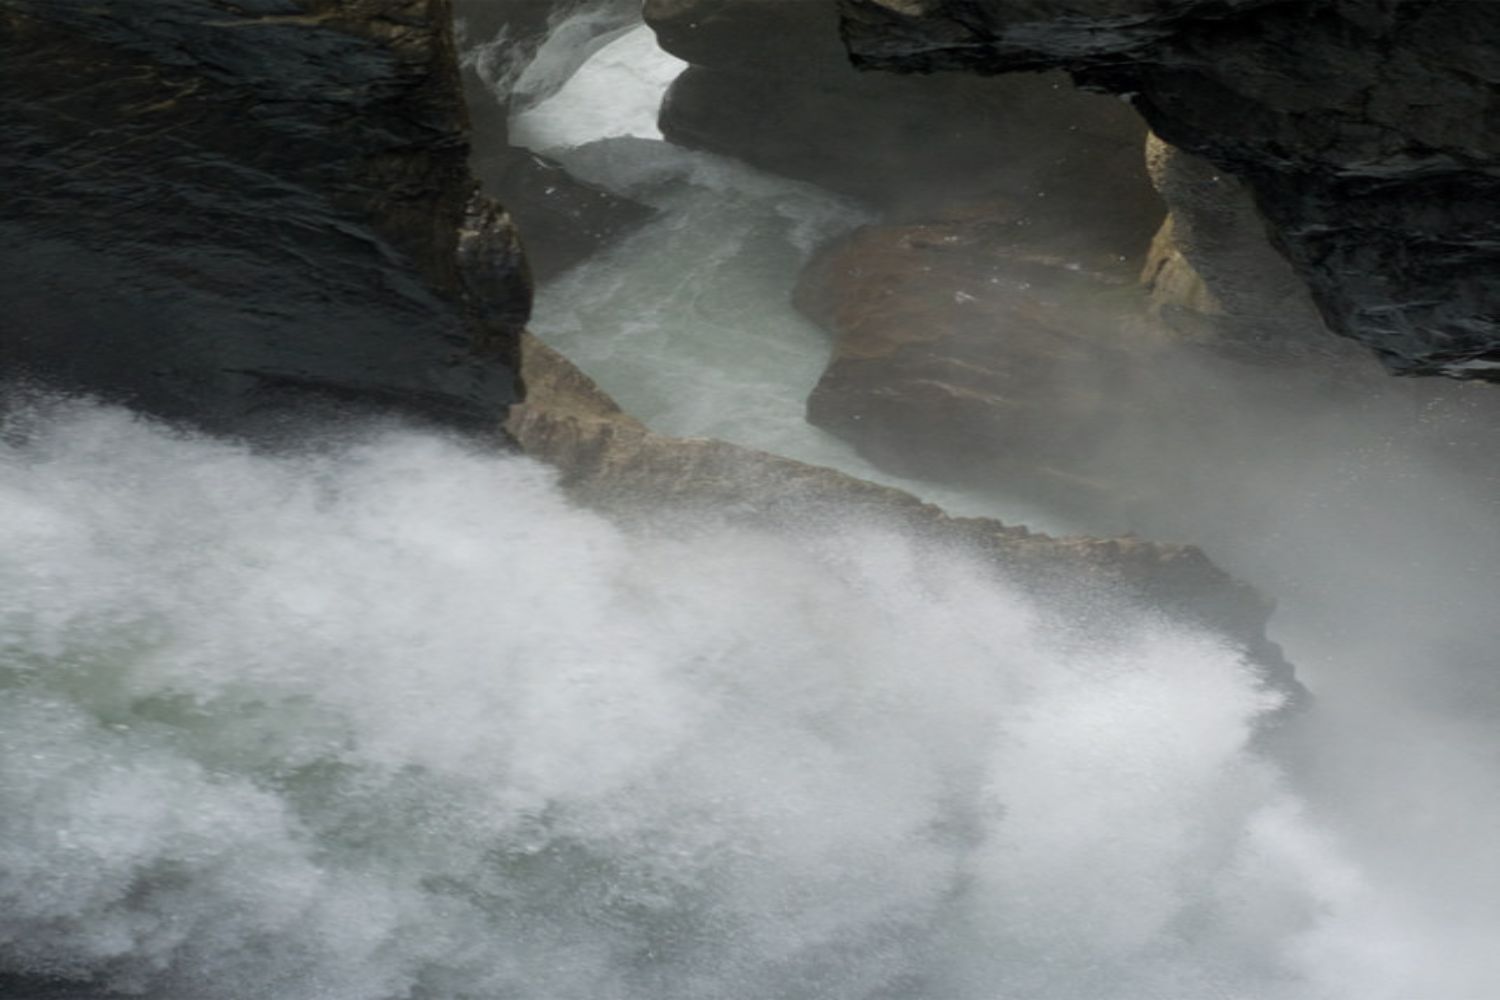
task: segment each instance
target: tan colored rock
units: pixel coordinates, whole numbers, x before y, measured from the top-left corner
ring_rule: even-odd
[[[1153,315],[1168,329],[1218,351],[1256,363],[1362,361],[1359,347],[1329,332],[1303,281],[1294,272],[1289,262],[1273,249],[1249,191],[1240,181],[1207,161],[1172,147],[1153,134],[1148,138],[1146,150],[1148,173],[1171,213],[1154,240],[1141,278],[1151,296]]]

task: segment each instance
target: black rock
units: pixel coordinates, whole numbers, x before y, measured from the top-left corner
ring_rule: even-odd
[[[119,399],[152,414],[231,432],[302,405],[407,410],[466,427],[494,426],[517,395],[515,353],[530,307],[530,278],[505,214],[477,195],[467,167],[466,123],[446,2],[427,0],[118,0],[105,4],[0,0],[0,170],[6,186],[0,209],[0,358],[5,375]]]

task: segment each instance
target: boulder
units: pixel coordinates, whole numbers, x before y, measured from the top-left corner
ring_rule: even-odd
[[[300,406],[398,408],[464,427],[492,428],[516,396],[515,343],[530,309],[530,279],[507,215],[477,193],[467,167],[466,122],[446,2],[439,0],[120,0],[108,5],[3,2],[0,9],[0,164],[13,193],[0,204],[0,361],[7,376],[118,398],[143,411],[235,433]]]
[[[643,17],[656,34],[660,47],[692,65],[738,74],[765,77],[790,76],[801,80],[826,83],[848,77],[848,60],[840,40],[838,11],[833,5],[795,0],[644,0]]]
[[[1378,461],[1378,455],[1422,456],[1423,474],[1488,495],[1497,479],[1493,440],[1500,423],[1500,386],[1427,379],[1391,379],[1363,349],[1317,351],[1317,333],[1276,340],[1243,313],[1226,327],[1222,313],[1196,313],[1201,325],[1187,334],[1151,320],[1154,308],[1133,280],[1068,257],[1038,253],[991,211],[976,218],[865,227],[815,253],[795,292],[796,304],[835,339],[828,365],[808,399],[808,420],[851,443],[869,461],[893,473],[1037,502],[1105,534],[1125,530],[1233,547],[1236,538],[1267,529],[1265,496],[1295,496],[1307,476]],[[1218,308],[1198,281],[1204,305]]]
[[[1169,208],[1169,215],[1154,240],[1141,278],[1151,297],[1153,315],[1167,327],[1194,341],[1239,358],[1271,364],[1358,365],[1359,346],[1328,331],[1304,283],[1271,244],[1249,191],[1235,177],[1152,136],[1147,145],[1147,161],[1153,183]]]
[[[1500,379],[1500,134],[1493,111],[1500,85],[1500,5],[1457,0],[1393,3],[1382,0],[942,0],[840,0],[845,38],[858,66],[907,72],[965,70],[983,74],[1062,68],[1085,86],[1126,96],[1163,140],[1242,179],[1271,230],[1272,241],[1305,283],[1329,327],[1372,348],[1392,372]]]
[[[1117,487],[1098,478],[1098,442],[1157,394],[1146,386],[1155,379],[1154,362],[1166,345],[1143,321],[1141,296],[1130,278],[1074,259],[1033,249],[1027,228],[989,213],[977,219],[866,227],[820,251],[805,270],[793,297],[800,310],[835,335],[831,360],[808,401],[808,420],[851,442],[871,461],[902,474],[976,487],[1004,487],[1073,509],[1100,501]]]

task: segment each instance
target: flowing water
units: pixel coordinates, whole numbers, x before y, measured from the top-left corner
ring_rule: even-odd
[[[664,88],[685,64],[655,48],[652,32],[642,27],[604,48],[555,97],[515,118],[513,139],[560,159],[575,175],[658,208],[659,218],[623,243],[539,290],[532,326],[541,337],[590,374],[631,413],[663,434],[717,437],[917,492],[955,513],[996,517],[1042,529],[1066,531],[1074,526],[1057,514],[1011,497],[976,494],[890,475],[862,459],[851,446],[806,422],[803,407],[829,356],[831,337],[792,308],[790,293],[803,263],[820,243],[873,219],[866,209],[820,189],[765,174],[728,159],[662,142],[655,115]]]
[[[1351,596],[1318,604],[1325,640],[1293,651],[1327,660],[1294,771],[1250,748],[1253,730],[1277,702],[1217,639],[1144,612],[1083,632],[980,566],[857,522],[811,539],[700,524],[671,536],[621,528],[564,500],[544,468],[428,432],[380,426],[278,456],[181,433],[81,400],[11,412],[0,462],[0,968],[172,1000],[1486,1000],[1500,995],[1495,710],[1484,687],[1463,688],[1451,649],[1432,643],[1456,618],[1408,606],[1414,646],[1379,603],[1360,621]],[[676,258],[644,274],[647,239],[549,289],[539,316],[629,404],[667,431],[743,435],[763,447],[834,448],[798,440],[786,407],[822,361],[780,303],[797,253],[858,214],[817,194],[624,135],[572,155],[661,198]],[[1358,534],[1366,552],[1315,552],[1372,576],[1428,578],[1411,550]],[[1454,523],[1422,529],[1485,566],[1493,542],[1458,496],[1435,508]],[[694,284],[669,278],[708,259],[723,279],[693,313]],[[1307,503],[1373,489],[1343,480],[1305,493]],[[1449,637],[1472,654],[1481,627]]]

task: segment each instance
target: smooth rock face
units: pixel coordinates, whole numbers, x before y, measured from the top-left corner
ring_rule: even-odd
[[[840,0],[844,33],[856,63],[864,67],[921,72],[952,69],[988,74],[1046,68],[1067,68],[1085,86],[1126,95],[1164,140],[1237,175],[1250,189],[1278,247],[1305,283],[1331,329],[1367,344],[1394,372],[1500,378],[1500,111],[1500,4],[1452,0],[1177,0]]]
[[[859,519],[896,528],[936,546],[969,553],[998,568],[1024,587],[1063,601],[1082,595],[1111,600],[1135,600],[1220,633],[1239,646],[1264,674],[1267,683],[1289,695],[1293,705],[1305,694],[1279,649],[1264,636],[1271,606],[1257,591],[1220,570],[1197,547],[1149,542],[1134,538],[1055,538],[985,518],[955,518],[907,493],[827,469],[711,439],[673,438],[655,434],[626,414],[582,372],[538,340],[528,337],[523,343],[523,369],[528,386],[528,401],[513,408],[506,428],[526,453],[559,469],[561,486],[582,503],[624,517],[653,522],[665,518],[670,530],[681,531],[697,512],[785,530],[817,531],[819,525]]]
[[[514,352],[530,308],[530,279],[505,213],[478,196],[467,169],[466,117],[458,82],[446,0],[123,0],[110,4],[0,0],[0,169],[9,189],[0,211],[0,361],[5,375],[119,398],[146,412],[231,432],[309,404],[408,410],[467,427],[493,427],[516,394]]]
[[[656,215],[653,209],[576,178],[557,162],[520,147],[476,149],[470,164],[484,191],[503,201],[520,236],[531,271],[538,284],[543,284],[641,226]]]
[[[1034,246],[1027,228],[986,217],[924,224],[868,226],[819,252],[804,272],[793,299],[801,311],[836,336],[830,363],[808,400],[808,421],[850,441],[871,461],[902,474],[979,487],[1023,491],[1063,508],[1087,507],[1120,487],[1098,478],[1098,442],[1134,415],[1142,400],[1158,399],[1156,367],[1169,343],[1156,336],[1144,320],[1141,295],[1129,275],[1093,268]]]

